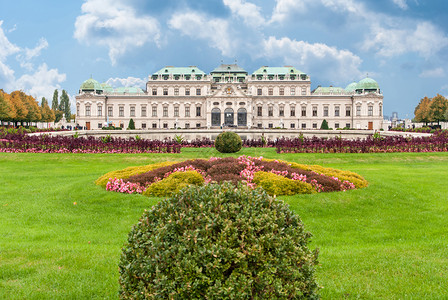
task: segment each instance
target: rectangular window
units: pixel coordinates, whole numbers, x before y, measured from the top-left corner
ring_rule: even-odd
[[[302,90],[301,94],[302,92],[302,95],[306,95],[306,88],[302,88],[301,92]]]
[[[174,91],[174,95],[177,95],[175,96],[179,95],[179,88],[175,88]]]
[[[142,106],[141,109],[141,115],[142,117],[146,117],[147,115],[146,106]]]
[[[90,116],[90,111],[91,113],[90,108],[90,106],[89,105],[85,107],[85,114],[86,116]]]
[[[188,129],[190,128],[190,124],[189,123],[185,123],[185,128]]]
[[[368,106],[368,116],[373,116],[373,106]]]
[[[130,115],[131,117],[135,117],[135,107],[131,106],[133,107],[130,107]]]
[[[185,109],[185,117],[190,117],[190,106],[186,106]]]
[[[152,117],[157,117],[157,106],[152,106]]]
[[[187,88],[185,90],[185,95],[188,96],[190,95],[190,90],[191,89]]]
[[[102,116],[102,106],[99,105],[97,108],[97,116],[100,117]]]
[[[295,88],[291,88],[290,90],[290,94],[293,95],[295,95]]]
[[[324,106],[323,116],[326,117],[328,117],[329,113],[329,109],[328,106]]]
[[[169,89],[165,88],[163,90],[163,95],[166,96],[168,95],[168,90]]]
[[[290,116],[293,117],[295,116],[295,107],[293,106],[291,106],[290,111]]]
[[[168,123],[163,123],[163,128],[166,129],[168,128]]]
[[[174,108],[174,117],[179,117],[179,108],[180,107],[176,106]]]
[[[313,117],[317,117],[317,107],[315,106],[314,105],[312,113]]]
[[[142,129],[146,129],[146,123],[142,123]]]
[[[284,94],[284,88],[280,88],[279,93],[279,95],[283,96]]]
[[[108,109],[108,115],[109,117],[113,117],[113,107],[109,106]]]
[[[346,107],[346,117],[350,117],[351,115],[351,107]]]
[[[306,129],[306,123],[302,123],[301,125],[302,129]]]
[[[152,128],[155,129],[157,128],[157,124],[156,123],[152,123]]]
[[[295,127],[295,123],[291,123],[290,126],[291,129],[294,129]]]
[[[98,129],[101,129],[102,127],[102,123],[98,123]]]
[[[273,95],[273,88],[269,88],[268,91],[268,95],[271,96]]]
[[[339,117],[340,113],[340,108],[339,107],[335,107],[335,112],[334,113],[335,117]]]
[[[262,128],[263,127],[262,123],[258,123],[257,126],[258,128]]]
[[[200,128],[201,126],[201,124],[200,123],[196,123],[196,128]]]
[[[351,128],[350,124],[351,125],[350,123],[346,123],[346,128]]]
[[[268,116],[271,117],[273,116],[273,108],[274,107],[270,106],[268,108]]]
[[[336,129],[340,128],[339,123],[335,123],[335,127]]]
[[[168,106],[163,106],[163,117],[168,117]]]
[[[263,107],[259,106],[257,108],[257,115],[258,117],[262,117],[262,108]]]
[[[124,117],[124,108],[125,107],[121,106],[119,108],[119,117]]]
[[[306,117],[306,107],[302,107],[301,110],[301,115],[302,117]]]
[[[198,106],[196,108],[196,117],[200,117],[201,115],[201,108],[202,107]]]
[[[317,129],[317,123],[313,123],[312,127],[314,128],[312,129]]]
[[[284,116],[284,107],[279,107],[279,116],[282,117]]]
[[[202,89],[198,88],[196,90],[196,95],[199,95],[197,96],[201,95],[201,90]]]
[[[270,123],[267,125],[269,126],[267,127],[272,129],[273,128],[273,124],[271,123]]]
[[[257,94],[258,96],[262,95],[262,89],[260,88],[257,89]]]
[[[356,107],[356,116],[361,116],[361,106],[359,105],[357,106]]]
[[[154,88],[152,90],[152,95],[155,96],[157,95],[157,90],[158,89]]]

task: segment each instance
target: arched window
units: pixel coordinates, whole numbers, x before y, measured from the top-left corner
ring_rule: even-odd
[[[221,126],[221,112],[219,108],[213,108],[211,112],[212,124],[212,126]]]
[[[247,126],[247,112],[245,108],[239,108],[237,114],[237,118],[238,126]]]
[[[224,121],[225,125],[234,125],[234,112],[232,108],[226,108],[224,112]]]

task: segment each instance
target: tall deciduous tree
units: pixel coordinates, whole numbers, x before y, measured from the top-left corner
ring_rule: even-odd
[[[415,121],[418,122],[423,122],[427,124],[427,123],[431,122],[430,110],[429,109],[432,101],[429,97],[425,97],[423,98],[422,98],[417,106],[414,111],[415,117]]]
[[[23,92],[19,91],[14,91],[10,94],[11,96],[11,100],[14,106],[16,113],[16,114],[13,120],[16,126],[18,122],[22,122],[26,121],[26,118],[28,114],[28,110],[25,104],[25,102],[22,98],[21,93]]]
[[[2,90],[0,90],[0,120],[1,122],[6,121],[12,121],[15,116],[15,109],[10,99],[10,95],[6,93]]]
[[[44,122],[53,122],[55,119],[55,115],[53,110],[49,107],[48,102],[45,98],[45,97],[42,98],[41,109],[41,116],[42,114],[41,121]]]
[[[437,121],[439,125],[440,121],[445,121],[445,113],[448,107],[448,100],[444,97],[441,95],[437,94],[437,96],[432,99],[429,109],[432,121]]]
[[[58,94],[58,90],[56,89],[55,88],[53,95],[52,105],[51,107],[53,111],[57,111],[59,108],[58,98],[59,98]]]
[[[68,123],[70,121],[71,117],[71,111],[69,97],[66,91],[64,90],[62,90],[60,105],[59,109],[64,113],[64,116]]]

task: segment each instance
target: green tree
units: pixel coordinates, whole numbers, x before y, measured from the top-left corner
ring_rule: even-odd
[[[52,107],[51,107],[53,111],[57,111],[59,108],[58,97],[59,99],[58,93],[58,91],[59,90],[55,89],[53,94]]]
[[[64,116],[68,123],[71,119],[71,112],[70,103],[68,95],[65,90],[62,90],[62,95],[61,93],[60,101],[59,110],[63,112]]]
[[[322,122],[320,129],[327,130],[329,129],[328,122],[324,119]]]
[[[131,118],[129,122],[128,129],[132,129],[131,130],[135,129],[135,124],[133,119]]]
[[[433,121],[437,121],[438,125],[440,122],[445,120],[445,113],[448,107],[448,100],[444,97],[441,95],[437,94],[432,100],[429,109],[430,114],[432,122]]]
[[[44,122],[51,122],[55,120],[55,115],[52,109],[49,107],[48,102],[45,98],[44,96],[42,99],[40,110],[41,112],[41,121]]]

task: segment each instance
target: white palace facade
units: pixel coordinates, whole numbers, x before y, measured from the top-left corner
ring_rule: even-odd
[[[135,87],[112,88],[109,84],[101,84],[93,79],[88,79],[82,84],[76,97],[77,113],[77,124],[89,130],[111,125],[127,128],[132,118],[136,129],[183,128],[219,128],[223,127],[254,128],[319,129],[325,119],[330,128],[381,129],[383,120],[383,96],[377,82],[370,78],[351,83],[346,88],[336,87],[321,87],[311,90],[311,81],[308,75],[291,66],[279,67],[262,67],[250,74],[236,64],[222,64],[208,75],[196,67],[166,67],[149,76],[145,90]]]

